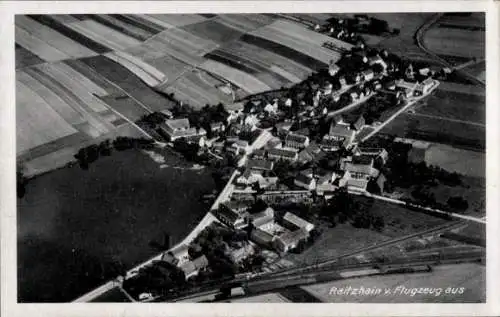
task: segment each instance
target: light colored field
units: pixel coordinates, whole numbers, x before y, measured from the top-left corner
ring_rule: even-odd
[[[77,125],[85,122],[85,118],[78,112],[76,111],[58,95],[25,72],[20,71],[16,73],[16,80],[22,83],[28,87],[32,90],[42,98],[67,122],[72,125]]]
[[[465,57],[470,58],[475,57],[480,58],[484,58],[485,54],[485,33],[482,31],[474,31],[458,29],[446,28],[433,28],[426,32],[424,36],[424,44],[428,49],[437,54]]]
[[[51,65],[51,66],[60,71],[64,73],[68,76],[76,81],[82,86],[89,92],[98,96],[105,96],[109,93],[103,88],[99,86],[88,78],[71,67],[66,64],[62,63],[56,63]]]
[[[258,28],[272,23],[275,19],[259,14],[222,14],[217,17],[217,20],[221,23],[225,24],[238,30],[244,33],[250,32]]]
[[[268,293],[266,294],[242,298],[238,299],[230,300],[230,302],[235,303],[284,303],[291,302],[279,293]]]
[[[280,32],[285,32],[290,35],[301,41],[312,44],[317,46],[321,46],[326,41],[333,42],[337,46],[349,50],[354,46],[350,44],[339,40],[318,32],[316,32],[307,28],[303,25],[287,20],[282,20],[280,19],[270,24],[267,28],[276,30]]]
[[[130,58],[125,58],[118,53],[120,52],[110,52],[103,55],[123,66],[129,70],[137,76],[149,86],[155,86],[161,83],[161,82],[164,77],[159,78],[152,74],[151,72],[147,71],[142,67],[145,63],[139,63],[138,59],[133,60]],[[143,64],[140,66],[137,64]]]
[[[275,65],[272,65],[270,68],[271,71],[276,73],[284,77],[290,81],[294,83],[298,83],[302,81],[302,79],[287,71]]]
[[[150,47],[159,52],[163,52],[189,65],[200,65],[205,59],[201,57],[219,46],[214,42],[197,37],[183,30],[177,29],[169,29],[158,34],[145,42]]]
[[[486,276],[485,267],[477,264],[461,264],[457,265],[446,265],[434,267],[433,272],[427,273],[399,274],[369,277],[350,279],[301,287],[324,302],[335,303],[349,302],[362,303],[406,303],[423,302],[428,303],[451,302],[480,302],[485,300],[485,280]],[[384,289],[387,288],[393,291],[399,286],[403,286],[408,289],[425,287],[434,288],[442,288],[443,290],[440,296],[431,295],[417,294],[414,296],[397,294],[384,295]],[[329,293],[333,286],[338,289],[351,287],[354,288],[382,288],[382,293],[379,295],[336,295]],[[456,288],[464,287],[464,294],[446,294],[445,291],[447,287]]]
[[[66,87],[84,103],[86,104],[91,111],[95,112],[99,112],[104,111],[108,109],[105,103],[95,96],[89,91],[86,88],[78,79],[71,76],[50,64],[41,64],[34,67],[50,76],[62,85]]]
[[[207,19],[201,15],[193,14],[144,14],[139,16],[147,20],[162,26],[166,28],[166,29],[178,27],[182,27],[182,26],[200,22],[201,22]]]
[[[70,15],[62,14],[58,14],[54,15],[51,15],[51,17],[63,24],[78,22],[79,20]]]
[[[16,82],[16,134],[17,146],[16,153],[21,154],[29,149],[52,141],[78,132],[69,124],[39,96],[21,82]]]
[[[251,94],[262,92],[270,89],[270,87],[262,82],[258,80],[254,77],[248,74],[225,65],[214,61],[209,60],[198,66],[202,69],[208,72],[212,73],[233,83],[239,87],[247,91]]]
[[[132,46],[139,45],[141,42],[120,32],[116,31],[101,24],[95,21],[90,20],[77,21],[79,22],[67,23],[66,25],[76,31],[94,40],[115,50],[123,50],[127,48]]]
[[[427,164],[438,166],[450,172],[456,172],[465,175],[485,178],[486,158],[485,153],[465,150],[454,148],[451,146],[440,144],[432,144],[427,150],[425,154],[425,160]]]
[[[20,27],[16,25],[15,28],[15,41],[20,45],[29,51],[38,56],[46,61],[55,61],[67,59],[70,57],[63,52],[41,40],[30,33],[26,31]]]
[[[71,58],[80,58],[98,55],[95,52],[66,37],[50,28],[22,15],[17,15],[15,18],[15,25],[30,33],[42,41],[64,53]]]
[[[224,50],[236,55],[240,54],[246,58],[257,61],[264,64],[268,65],[270,67],[274,65],[299,78],[304,79],[312,73],[313,69],[304,66],[289,59],[284,56],[276,54],[268,50],[265,50],[253,45],[239,41],[235,41],[228,46],[224,48]]]
[[[318,46],[311,44],[304,40],[293,36],[288,34],[286,30],[281,31],[267,27],[264,27],[250,33],[253,35],[261,37],[265,39],[270,40],[298,51],[325,63],[328,63],[332,60],[337,61],[340,57],[340,53]]]

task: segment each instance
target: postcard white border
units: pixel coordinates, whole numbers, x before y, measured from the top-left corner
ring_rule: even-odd
[[[366,316],[398,315],[419,316],[479,316],[500,314],[500,296],[499,287],[500,281],[499,241],[499,173],[500,117],[498,93],[500,75],[498,71],[500,37],[498,19],[499,14],[498,7],[493,1],[399,1],[390,1],[193,1],[150,1],[146,2],[118,1],[79,1],[5,2],[1,3],[0,33],[2,46],[0,53],[0,95],[3,102],[0,107],[0,175],[1,247],[1,307],[3,316],[65,316],[204,316]],[[187,13],[225,12],[230,13],[249,12],[391,12],[440,11],[487,11],[487,78],[487,222],[487,304],[269,304],[72,304],[17,304],[16,233],[15,158],[15,98],[14,27],[13,14],[74,13]]]

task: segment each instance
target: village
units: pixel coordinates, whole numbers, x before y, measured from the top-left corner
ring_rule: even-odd
[[[137,276],[124,282],[124,289],[140,300],[149,300],[168,291],[163,277],[169,276],[174,289],[181,289],[229,276],[266,272],[281,268],[271,265],[290,252],[299,252],[311,246],[318,234],[314,220],[305,219],[291,211],[287,211],[287,206],[307,205],[320,201],[325,204],[339,193],[366,194],[383,194],[386,178],[382,170],[389,158],[389,152],[383,147],[364,146],[362,141],[382,124],[380,114],[407,108],[432,92],[440,84],[436,79],[440,74],[427,68],[417,69],[385,50],[368,49],[361,41],[350,51],[344,51],[342,58],[295,87],[262,94],[228,105],[208,106],[200,111],[192,111],[188,105],[178,104],[176,108],[151,115],[143,120],[144,128],[162,137],[170,147],[194,162],[232,168],[232,176],[210,211],[217,219],[208,226],[189,244],[181,244],[164,253],[161,259]],[[368,216],[361,226],[379,228],[384,225],[382,219]],[[162,275],[162,281],[158,286],[151,282],[156,273]]]

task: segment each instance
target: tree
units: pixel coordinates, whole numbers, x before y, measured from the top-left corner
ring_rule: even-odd
[[[373,71],[378,74],[382,73],[384,69],[382,65],[379,63],[375,63],[372,67]]]
[[[447,202],[448,206],[453,209],[462,211],[466,210],[469,206],[467,200],[459,196],[453,196],[455,197],[450,197]]]
[[[24,176],[22,166],[20,166],[18,165],[16,170],[17,182],[17,197],[20,198],[24,197],[26,190],[25,186],[27,182],[27,178]]]

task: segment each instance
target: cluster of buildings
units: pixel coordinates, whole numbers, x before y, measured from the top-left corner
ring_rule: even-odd
[[[220,221],[231,228],[238,229],[244,229],[251,225],[250,239],[255,243],[263,247],[271,248],[280,253],[285,253],[297,247],[299,243],[307,241],[310,237],[310,233],[314,229],[314,225],[290,212],[287,212],[278,222],[273,208],[269,207],[261,211],[251,214],[249,210],[251,206],[250,204],[237,205],[231,202],[220,204],[219,208],[215,213]],[[251,249],[247,248],[246,256],[252,255]],[[244,251],[237,251],[241,253]]]

